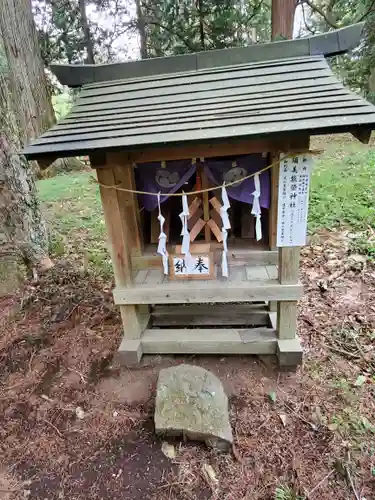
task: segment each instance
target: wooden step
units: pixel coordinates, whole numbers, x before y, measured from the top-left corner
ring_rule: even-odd
[[[241,326],[245,327],[254,326],[271,326],[269,317],[269,313],[266,305],[261,303],[257,304],[229,304],[224,307],[219,304],[213,304],[208,306],[205,304],[161,305],[155,306],[151,313],[152,325],[159,327],[187,327],[185,328],[200,326]]]
[[[280,284],[277,280],[262,280],[251,282],[247,281],[221,282],[214,280],[209,281],[201,280],[193,281],[177,280],[174,282],[166,282],[153,285],[147,284],[141,284],[126,288],[115,288],[113,292],[115,303],[118,305],[141,304],[172,304],[195,303],[245,302],[264,301],[292,301],[297,300],[302,297],[303,288],[301,284],[285,285]]]
[[[262,327],[264,328],[237,329],[233,328],[225,328],[169,329],[146,329],[141,338],[141,347],[144,354],[254,354],[276,354],[277,344],[275,329]]]

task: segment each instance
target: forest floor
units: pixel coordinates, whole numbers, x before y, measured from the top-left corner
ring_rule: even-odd
[[[298,326],[304,349],[304,364],[294,373],[279,372],[273,357],[145,356],[140,366],[132,370],[121,368],[112,360],[121,338],[120,320],[112,301],[110,265],[105,245],[104,228],[96,186],[88,182],[90,172],[63,175],[38,182],[53,235],[52,250],[56,266],[36,281],[29,281],[17,293],[0,298],[0,499],[70,499],[196,500],[201,499],[240,500],[375,499],[375,197],[374,186],[375,151],[343,138],[313,145],[327,149],[320,159],[313,175],[309,226],[311,231],[310,244],[302,250],[301,278],[305,286],[305,295],[299,306]],[[155,385],[160,368],[188,361],[215,372],[223,382],[230,396],[230,413],[235,439],[234,454],[219,454],[195,443],[173,442],[174,458],[163,454],[161,441],[154,437],[152,421]]]

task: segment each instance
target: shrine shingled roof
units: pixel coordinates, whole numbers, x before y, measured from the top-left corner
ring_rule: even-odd
[[[349,90],[334,76],[323,55],[306,55],[299,57],[290,57],[184,71],[157,73],[146,76],[84,84],[70,113],[55,126],[26,148],[25,155],[31,159],[49,155],[58,156],[75,156],[105,149],[133,149],[196,142],[230,140],[236,138],[252,138],[270,135],[291,134],[305,131],[310,134],[346,131],[356,128],[375,129],[375,107]]]

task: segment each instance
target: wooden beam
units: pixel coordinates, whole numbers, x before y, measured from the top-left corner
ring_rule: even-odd
[[[54,155],[52,156],[44,156],[37,159],[37,162],[41,170],[44,170],[51,166],[59,157]]]
[[[255,153],[270,152],[297,150],[302,141],[306,141],[306,135],[301,136],[297,134],[289,139],[279,140],[269,139],[233,141],[222,143],[217,143],[197,144],[178,146],[173,146],[162,148],[155,148],[118,152],[107,152],[107,162],[112,163],[120,162],[141,163],[166,160],[188,159],[200,157],[230,156],[234,155]]]
[[[372,129],[371,129],[360,127],[350,130],[350,131],[353,136],[357,139],[364,144],[368,144],[370,140],[372,131]]]
[[[280,301],[289,300],[298,300],[301,296],[303,290],[301,285],[280,285],[276,280],[258,281],[251,283],[246,281],[240,282],[222,282],[218,283],[216,280],[208,281],[193,281],[186,280],[182,281],[161,283],[156,286],[146,285],[136,286],[129,288],[116,287],[113,293],[116,304],[176,304],[191,303],[246,302],[276,300]]]
[[[184,328],[176,329],[147,329],[142,336],[141,344],[144,353],[153,354],[166,354],[170,353],[181,354],[193,354],[197,353],[202,354],[275,354],[277,345],[275,331],[270,328],[261,327],[245,329],[225,328],[216,329],[212,328],[202,329],[188,329]]]
[[[268,312],[265,305],[257,304],[233,304],[230,309],[224,308],[219,304],[214,304],[208,309],[206,304],[187,304],[183,305],[160,305],[155,307],[152,313],[152,325],[159,327],[180,327],[185,328],[189,327],[206,326],[217,327],[226,326],[257,327],[269,325]]]

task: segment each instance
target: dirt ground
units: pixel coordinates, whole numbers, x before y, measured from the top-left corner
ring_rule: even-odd
[[[118,367],[113,359],[121,337],[120,320],[112,303],[111,284],[91,276],[68,261],[62,262],[36,282],[30,282],[16,295],[3,298],[0,304],[1,335],[0,340],[0,500],[27,499],[102,499],[182,500],[205,499],[235,500],[300,499],[375,499],[375,267],[357,255],[350,255],[348,234],[342,233],[322,233],[302,253],[302,277],[306,293],[299,307],[299,329],[304,349],[304,365],[294,373],[279,372],[273,357],[199,357],[145,356],[140,367],[131,370]],[[211,370],[220,377],[230,396],[230,411],[235,439],[234,453],[221,455],[195,443],[174,442],[175,458],[167,458],[162,451],[162,443],[154,437],[152,421],[155,385],[160,368],[184,362],[194,363]],[[275,496],[278,488],[289,489],[290,496]],[[207,464],[215,473],[207,476]]]

